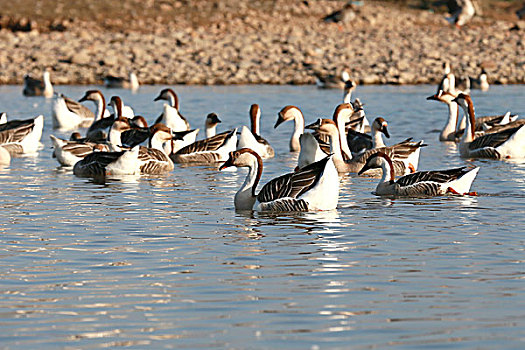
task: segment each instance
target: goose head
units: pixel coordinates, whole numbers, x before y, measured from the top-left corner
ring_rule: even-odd
[[[87,90],[84,95],[79,101],[80,102],[89,101],[93,101],[98,102],[96,101],[103,100],[104,102],[104,97],[102,93],[98,90]]]
[[[373,154],[367,159],[367,160],[365,164],[362,169],[358,172],[358,175],[361,175],[368,170],[378,168],[382,168],[385,163],[389,165],[393,169],[393,165],[391,160],[389,156],[386,154],[382,152],[378,152]]]
[[[378,131],[378,132],[382,132],[385,136],[385,137],[390,138],[390,136],[387,127],[388,125],[386,121],[381,117],[377,117],[372,124],[372,129]]]
[[[235,151],[230,152],[227,161],[220,166],[219,170],[222,170],[228,167],[234,166],[237,167],[250,167],[254,165],[254,163],[258,163],[261,170],[262,168],[262,160],[260,156],[256,152],[249,148],[242,148]]]
[[[215,113],[209,113],[206,118],[205,123],[206,128],[209,128],[217,126],[221,121]]]
[[[274,128],[276,128],[285,121],[294,120],[299,117],[304,118],[302,114],[302,113],[298,107],[292,105],[288,105],[283,108],[278,114],[278,118],[274,126]]]
[[[353,107],[351,103],[343,103],[338,105],[334,111],[333,118],[334,122],[337,123],[338,121],[342,121],[345,123],[349,122],[354,112],[354,111]]]
[[[154,99],[154,101],[165,100],[169,101],[171,97],[176,96],[175,92],[170,88],[162,89],[158,96]]]
[[[150,130],[151,131],[151,135],[150,137],[151,139],[155,138],[160,141],[162,142],[166,142],[172,140],[174,137],[172,133],[170,128],[169,128],[165,125],[161,123],[157,123],[152,126]]]

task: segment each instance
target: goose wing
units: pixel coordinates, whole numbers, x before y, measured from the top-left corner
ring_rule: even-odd
[[[144,142],[145,141],[150,137],[151,133],[149,128],[133,128],[123,132],[121,135],[121,140],[122,144],[132,147],[133,147]]]
[[[123,155],[125,151],[121,151],[117,152],[93,152],[85,156],[81,162],[83,162],[83,166],[92,166],[97,165],[95,166],[104,168],[110,164],[115,161]]]
[[[347,133],[347,140],[350,150],[353,155],[359,154],[367,150],[372,149],[373,144],[372,142],[372,138],[370,135],[359,132],[354,130],[350,128]]]
[[[82,158],[93,152],[95,144],[94,143],[82,142],[71,141],[67,141],[67,142],[62,148],[63,151],[68,152],[76,156],[77,157]]]
[[[318,161],[304,167],[295,172],[282,175],[265,184],[257,196],[257,200],[262,203],[269,202],[284,198],[297,198],[316,185],[324,170],[327,162],[330,160],[330,155]]]
[[[460,177],[466,173],[470,170],[466,167],[462,167],[458,168],[454,168],[445,170],[429,171],[423,171],[417,172],[400,177],[396,182],[398,184],[403,187],[412,186],[421,183],[425,182],[429,183],[431,182],[441,184],[449,182],[455,180]]]
[[[30,118],[32,119],[18,120],[12,120],[0,125],[0,131],[3,131],[16,128],[27,125],[34,125],[34,118]]]
[[[509,139],[521,126],[517,126],[519,127],[514,127],[509,129],[505,129],[497,133],[491,133],[481,136],[477,138],[469,144],[469,149],[472,150],[480,149],[489,147],[494,148],[498,147]]]
[[[94,113],[91,110],[80,103],[69,98],[64,96],[64,98],[67,108],[72,112],[78,115],[83,119],[94,119],[95,117]]]
[[[21,141],[30,133],[31,133],[34,127],[34,123],[30,124],[23,124],[16,128],[5,130],[0,132],[0,145],[5,144],[12,143],[16,143]]]
[[[223,145],[224,145],[227,140],[234,135],[235,130],[231,130],[216,135],[206,139],[197,141],[193,143],[182,148],[175,153],[178,154],[188,154],[200,152],[208,152],[215,151]]]

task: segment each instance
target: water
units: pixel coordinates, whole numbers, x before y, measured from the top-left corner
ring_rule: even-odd
[[[20,86],[1,86],[0,105],[13,119],[45,114],[44,148],[36,155],[13,159],[10,167],[0,170],[2,211],[0,227],[0,342],[3,348],[127,348],[330,349],[419,349],[423,348],[516,349],[525,347],[524,238],[525,162],[473,161],[482,168],[471,190],[479,192],[479,197],[447,197],[424,199],[381,199],[372,194],[378,180],[348,176],[342,179],[338,210],[329,212],[293,214],[235,213],[232,198],[245,177],[245,170],[218,172],[214,166],[177,166],[171,174],[163,176],[123,177],[102,183],[75,176],[51,158],[49,134],[69,136],[51,129],[50,100],[22,97]],[[319,90],[313,87],[267,86],[194,87],[177,86],[182,112],[194,127],[202,127],[206,113],[215,111],[223,121],[219,131],[247,123],[249,105],[257,102],[262,108],[262,133],[276,149],[277,157],[265,162],[262,183],[295,167],[296,156],[287,151],[292,126],[287,123],[273,130],[278,110],[290,103],[302,108],[308,123],[320,116],[330,117],[342,94],[335,90]],[[445,124],[446,106],[424,98],[434,92],[434,86],[360,86],[356,95],[364,101],[368,117],[382,116],[389,121],[390,144],[411,136],[429,144],[421,153],[420,169],[439,169],[472,163],[460,159],[455,145],[439,143],[435,131]],[[488,93],[473,92],[477,112],[482,116],[507,111],[525,115],[524,86],[493,86]],[[151,123],[161,111],[161,103],[152,102],[162,87],[142,87],[136,95],[124,90],[103,90],[107,98],[117,93]],[[72,98],[80,98],[88,86],[57,88]]]

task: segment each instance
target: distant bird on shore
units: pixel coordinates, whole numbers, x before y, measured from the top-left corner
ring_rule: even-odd
[[[324,23],[348,23],[353,20],[356,16],[356,15],[353,8],[353,1],[350,0],[340,9],[333,12],[323,18]]]
[[[473,18],[477,11],[473,0],[457,0],[449,2],[449,11],[451,15],[450,17],[446,17],[450,24],[454,24],[458,28],[460,28],[469,22]]]
[[[319,88],[344,88],[346,83],[350,80],[350,74],[347,69],[343,69],[340,74],[326,74],[319,72],[314,73],[316,81],[316,86]]]
[[[111,75],[104,77],[104,85],[108,88],[123,88],[127,89],[136,90],[139,88],[139,83],[138,78],[134,72],[129,72],[129,78],[119,77]]]
[[[28,74],[24,75],[24,84],[23,95],[28,96],[43,96],[47,98],[52,97],[54,92],[52,84],[50,78],[50,74],[47,69],[43,72],[43,76],[42,80],[32,77]]]

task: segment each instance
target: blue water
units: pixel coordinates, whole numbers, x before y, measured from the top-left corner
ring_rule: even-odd
[[[51,154],[49,134],[69,136],[51,129],[51,100],[22,97],[20,86],[0,86],[0,111],[7,111],[11,120],[45,114],[44,148],[36,155],[13,159],[10,166],[1,170],[0,273],[0,347],[10,349],[104,348],[335,349],[516,349],[525,348],[525,238],[525,161],[466,161],[459,158],[456,145],[440,143],[436,132],[446,121],[446,105],[424,100],[436,90],[434,86],[359,86],[357,92],[370,119],[382,115],[389,123],[389,145],[410,136],[429,144],[421,153],[420,169],[441,169],[470,163],[482,167],[472,187],[480,196],[419,199],[382,199],[373,195],[377,180],[346,175],[341,181],[340,202],[336,211],[293,214],[235,213],[232,198],[244,179],[246,170],[219,172],[215,166],[177,166],[170,175],[114,178],[102,183],[74,176],[70,170],[61,168]],[[181,101],[181,111],[194,127],[201,127],[208,112],[216,112],[222,121],[218,131],[248,123],[249,105],[257,102],[262,108],[262,135],[276,148],[276,158],[265,161],[262,183],[295,167],[297,155],[287,152],[292,126],[288,122],[273,130],[278,111],[288,103],[301,107],[308,123],[321,116],[331,117],[342,96],[339,90],[321,90],[308,86],[231,86],[209,87],[175,86]],[[472,94],[479,116],[512,111],[525,116],[525,86],[493,86],[489,92]],[[152,102],[163,86],[145,86],[135,94],[125,90],[102,90],[107,98],[116,93],[151,123],[161,112],[163,104]],[[60,86],[56,89],[77,100],[91,86]]]

